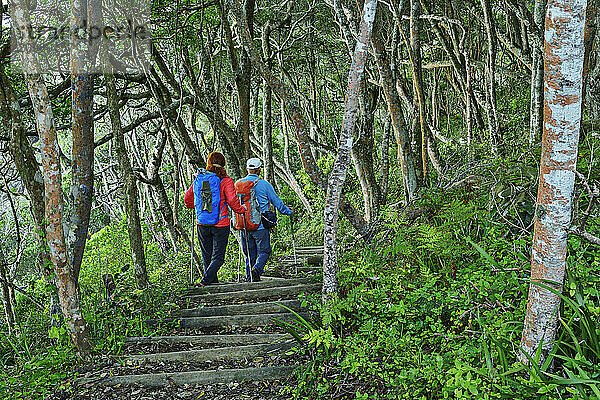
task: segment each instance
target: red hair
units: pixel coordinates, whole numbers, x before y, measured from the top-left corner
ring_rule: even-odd
[[[220,179],[222,179],[228,176],[225,169],[226,162],[225,158],[223,154],[218,152],[211,152],[207,159],[207,164],[206,169],[211,172],[215,173]]]

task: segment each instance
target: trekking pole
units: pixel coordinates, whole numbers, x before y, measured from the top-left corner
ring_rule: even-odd
[[[191,251],[190,270],[190,284],[194,283],[193,273],[194,263],[194,249],[195,229],[197,227],[193,226],[195,225],[193,222],[192,227],[191,243],[190,247]],[[194,222],[194,221],[195,220],[191,221]]]
[[[250,276],[250,282],[253,283],[253,278],[250,263],[251,259],[250,258],[250,253],[248,243],[248,236],[247,231],[246,220],[244,217],[244,228],[243,232],[245,232],[244,236],[246,244],[247,256],[246,254],[247,259],[249,276]]]
[[[238,243],[239,250],[238,255],[238,259],[237,278],[237,283],[241,282],[241,280],[242,260],[245,260],[245,257],[243,257],[242,240],[241,235],[241,231],[239,231],[239,235],[238,235],[234,233],[234,237],[235,236]]]
[[[293,221],[294,219],[294,215],[293,211],[291,216],[290,214],[290,224],[292,232],[292,238],[293,250],[294,258],[295,272],[297,276],[298,274],[298,264],[296,248],[295,239],[295,233]]]

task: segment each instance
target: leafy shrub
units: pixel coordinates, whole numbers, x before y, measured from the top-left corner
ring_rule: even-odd
[[[338,300],[326,306],[318,306],[323,323],[309,327],[298,327],[305,344],[301,351],[307,353],[312,360],[299,374],[300,384],[293,390],[295,398],[310,399],[481,399],[514,398],[523,399],[594,398],[599,377],[597,348],[599,307],[597,285],[600,257],[577,238],[569,240],[569,278],[563,300],[562,325],[554,353],[555,372],[550,375],[549,363],[544,371],[528,369],[516,360],[528,292],[530,236],[521,232],[513,233],[507,225],[491,223],[486,193],[456,191],[452,193],[429,192],[415,207],[423,211],[413,218],[399,218],[395,210],[387,210],[388,227],[372,241],[379,245],[352,249],[341,254],[340,288]]]

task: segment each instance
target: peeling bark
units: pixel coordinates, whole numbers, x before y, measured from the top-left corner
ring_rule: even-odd
[[[582,105],[582,77],[584,54],[584,35],[586,0],[550,0],[547,12],[544,53],[545,71],[544,94],[544,126],[538,195],[536,207],[531,266],[531,281],[521,344],[523,351],[533,357],[541,345],[541,364],[551,350],[556,334],[560,297],[537,283],[549,285],[558,291],[562,289],[566,267],[567,231],[570,225]],[[527,362],[526,357],[521,353],[521,361]]]
[[[31,26],[28,10],[24,0],[11,0],[9,6],[13,28],[18,31],[17,35],[21,38],[21,59],[29,92],[34,110],[37,130],[42,140],[42,159],[46,206],[45,205],[46,236],[52,263],[54,267],[58,295],[65,322],[73,343],[81,357],[87,358],[90,352],[89,335],[87,325],[83,317],[80,304],[80,294],[76,280],[73,275],[63,228],[63,211],[62,178],[56,133],[52,109],[46,85],[42,79],[40,66],[37,58],[33,52],[31,39],[28,35],[28,27]]]

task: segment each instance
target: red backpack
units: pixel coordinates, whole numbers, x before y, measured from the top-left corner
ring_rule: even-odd
[[[243,214],[235,213],[236,218],[235,229],[240,230],[253,231],[258,229],[261,223],[261,213],[255,191],[255,186],[258,181],[237,181],[234,185],[241,204],[248,210]]]

